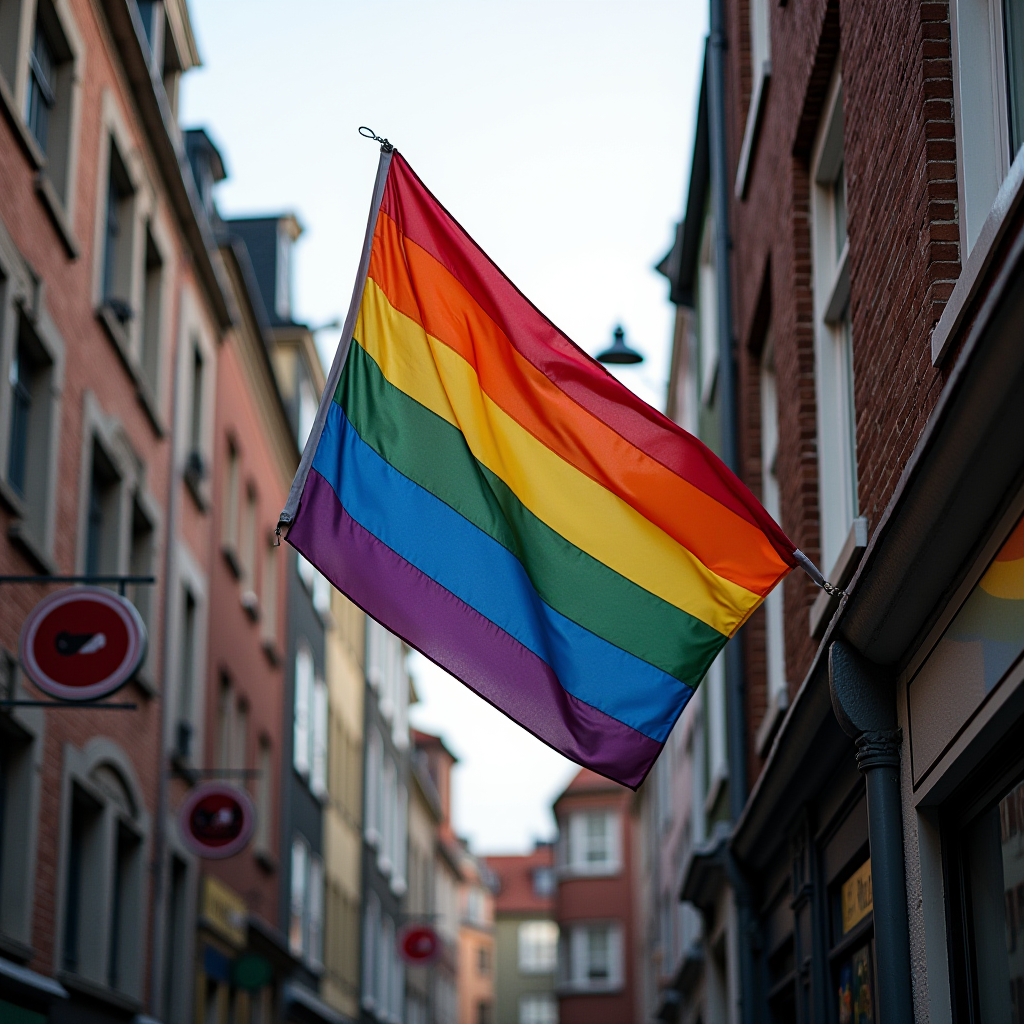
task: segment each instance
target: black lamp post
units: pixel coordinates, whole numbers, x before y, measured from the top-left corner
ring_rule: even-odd
[[[597,357],[598,361],[607,364],[617,364],[622,365],[637,364],[642,362],[644,358],[642,354],[628,346],[625,341],[625,332],[621,325],[617,325],[613,333],[613,342],[610,348],[600,353]]]

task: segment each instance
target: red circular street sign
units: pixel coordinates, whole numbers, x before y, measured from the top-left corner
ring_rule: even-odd
[[[223,783],[207,783],[196,787],[182,806],[179,819],[180,829],[183,840],[198,856],[209,859],[221,859],[230,857],[241,851],[249,841],[255,828],[255,813],[251,799],[245,791]]]
[[[136,608],[125,598],[99,587],[74,587],[53,593],[39,602],[24,621],[19,639],[19,657],[24,670],[36,686],[49,695],[65,701],[94,700],[113,693],[132,677],[145,655],[147,640],[145,626]]]
[[[441,951],[441,941],[435,929],[429,925],[423,924],[408,924],[401,929],[398,936],[398,950],[401,957],[407,964],[415,966],[429,965],[436,961]]]

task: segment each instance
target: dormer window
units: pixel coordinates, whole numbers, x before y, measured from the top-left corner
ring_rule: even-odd
[[[278,223],[277,244],[275,295],[275,312],[281,320],[287,321],[291,320],[291,250],[293,241],[286,222],[282,221]]]

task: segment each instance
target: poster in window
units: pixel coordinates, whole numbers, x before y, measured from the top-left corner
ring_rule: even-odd
[[[839,1024],[874,1024],[870,955],[870,946],[864,946],[853,954],[840,968],[838,994],[838,1016]]]

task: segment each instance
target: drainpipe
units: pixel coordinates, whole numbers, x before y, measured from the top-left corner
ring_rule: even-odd
[[[710,0],[710,37],[708,51],[708,116],[712,203],[715,231],[715,259],[719,345],[717,391],[720,413],[722,460],[735,473],[739,473],[737,425],[736,378],[733,348],[729,222],[729,199],[725,107],[725,59],[724,0]],[[737,633],[724,649],[727,711],[730,813],[733,823],[739,819],[746,802],[746,730],[744,696],[745,690],[742,635]],[[750,888],[734,860],[730,857],[730,877],[737,913],[740,996],[740,1019],[743,1024],[752,1024],[756,1020],[752,940],[754,918]]]
[[[895,683],[892,672],[867,660],[850,645],[841,640],[833,643],[829,651],[830,694],[835,714],[845,733],[855,740],[857,764],[866,781],[869,840],[873,894],[879,1024],[896,1024],[913,1019],[907,899],[903,842],[903,826],[900,780],[900,752],[902,733],[896,722]]]

